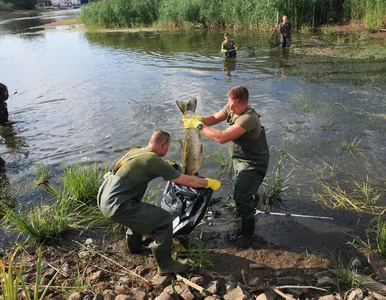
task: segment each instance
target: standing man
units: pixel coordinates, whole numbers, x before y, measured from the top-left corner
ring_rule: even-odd
[[[282,23],[278,24],[276,24],[275,28],[279,27],[280,33],[280,47],[289,47],[291,44],[291,35],[292,25],[287,20],[287,16],[285,15],[283,15],[282,19]]]
[[[221,110],[214,114],[202,117],[196,116],[190,119],[184,119],[184,128],[195,128],[199,130],[209,138],[221,144],[228,143],[229,153],[232,158],[236,177],[233,197],[236,203],[237,210],[242,219],[241,231],[243,236],[249,237],[253,235],[255,227],[255,223],[254,214],[255,210],[253,198],[264,178],[267,170],[269,159],[269,151],[265,134],[265,130],[260,123],[260,115],[252,108],[248,104],[249,93],[245,86],[235,86],[230,89],[228,93],[228,102]],[[226,130],[223,131],[208,127],[226,120],[229,126]]]
[[[142,243],[142,234],[155,234],[155,241],[150,244],[160,275],[183,272],[187,266],[179,262],[174,261],[171,256],[171,250],[173,234],[172,215],[163,209],[141,201],[146,191],[148,183],[154,178],[161,177],[166,181],[171,181],[183,185],[199,188],[211,188],[216,191],[222,185],[219,181],[212,179],[186,175],[176,170],[172,165],[161,159],[168,151],[170,144],[170,135],[166,132],[159,130],[152,134],[147,147],[136,147],[127,153],[117,162],[112,171],[105,174],[105,179],[98,192],[97,203],[103,215],[113,221],[129,228],[127,232],[128,246],[139,237]]]
[[[0,124],[1,126],[5,125],[8,121],[8,114],[7,105],[5,101],[8,99],[9,95],[8,91],[7,86],[2,83],[0,83]]]
[[[230,38],[230,34],[226,32],[225,34],[224,32],[224,40],[221,46],[221,51],[225,53],[226,57],[233,58],[231,57],[235,58],[236,57],[236,53],[237,47],[233,39]]]

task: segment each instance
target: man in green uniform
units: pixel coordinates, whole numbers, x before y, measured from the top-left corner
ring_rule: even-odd
[[[184,119],[184,124],[185,128],[198,128],[204,134],[211,139],[221,144],[228,143],[230,156],[232,157],[236,178],[233,197],[236,203],[237,210],[242,219],[242,223],[241,232],[243,236],[252,236],[255,228],[254,212],[255,212],[253,197],[264,179],[268,165],[269,159],[269,151],[265,134],[265,130],[260,123],[260,115],[248,105],[249,92],[245,86],[234,86],[228,93],[228,102],[221,110],[214,114],[202,117],[196,116],[190,119]],[[208,126],[219,123],[226,120],[229,126],[225,131],[218,130]]]
[[[276,28],[279,27],[280,33],[280,47],[289,47],[291,44],[291,35],[292,25],[287,20],[287,16],[285,15],[283,15],[282,20],[283,22],[279,24],[276,24]]]
[[[233,58],[231,57],[236,57],[236,53],[237,47],[233,39],[231,39],[229,33],[225,33],[224,36],[224,40],[221,46],[221,51],[225,53],[226,57]]]
[[[168,151],[170,143],[170,137],[168,133],[158,129],[151,137],[147,146],[143,148],[137,147],[131,150],[117,162],[112,171],[105,174],[105,179],[99,190],[97,198],[97,204],[104,216],[120,224],[129,228],[127,234],[131,235],[134,233],[142,237],[141,234],[155,234],[155,241],[150,244],[153,254],[158,266],[158,270],[161,275],[181,272],[186,269],[186,265],[175,261],[171,257],[171,249],[173,234],[172,219],[172,215],[163,209],[150,204],[141,202],[147,188],[148,182],[157,177],[163,177],[164,180],[187,186],[198,188],[211,188],[215,190],[219,189],[221,185],[219,181],[212,179],[186,175],[178,171],[169,163],[161,159]]]

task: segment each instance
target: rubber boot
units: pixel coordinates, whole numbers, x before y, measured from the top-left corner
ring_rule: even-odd
[[[255,229],[255,220],[253,219],[242,219],[242,229],[241,227],[242,234],[243,236],[252,237]]]
[[[153,254],[158,266],[158,271],[161,276],[164,276],[168,274],[175,273],[179,273],[185,271],[188,267],[186,264],[178,262],[173,260],[171,256],[171,249],[164,249],[160,247],[151,247]]]
[[[126,234],[126,238],[128,250],[130,254],[139,254],[141,250],[142,246],[142,235],[127,228]]]

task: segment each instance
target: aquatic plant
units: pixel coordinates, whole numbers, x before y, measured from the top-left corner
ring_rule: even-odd
[[[349,142],[342,136],[342,140],[340,148],[341,148],[341,155],[346,151],[348,151],[353,157],[355,154],[360,155],[364,154],[362,149],[359,145],[361,141],[360,139],[358,140],[356,136],[353,141]]]
[[[339,170],[335,160],[334,160],[332,164],[331,165],[324,161],[322,166],[317,166],[314,168],[314,172],[317,177],[319,180],[330,181],[335,179],[336,177],[336,172]]]
[[[336,34],[337,28],[336,30],[336,26],[328,25],[327,26],[323,26],[321,29],[322,34],[327,35],[331,35]]]
[[[209,156],[210,161],[214,162],[220,166],[216,174],[218,176],[225,173],[230,178],[232,178],[233,172],[233,165],[232,161],[230,157],[223,154],[218,150],[216,149],[211,153],[210,158]]]
[[[278,12],[281,16],[285,11],[295,28],[300,28],[302,24],[322,24],[328,22],[332,14],[336,15],[340,13],[335,11],[329,0],[311,1],[297,0],[289,2],[285,0],[281,0],[268,3],[262,0],[227,0],[223,1],[215,0],[161,0],[149,1],[135,0],[129,1],[119,0],[93,2],[82,8],[80,15],[81,21],[90,26],[107,27],[111,28],[118,27],[148,26],[157,24],[176,27],[224,28],[269,30],[274,28]]]
[[[79,17],[81,21],[87,25],[110,28],[121,27],[126,27],[147,26],[153,24],[158,18],[158,14],[159,0],[148,1],[138,0],[133,0],[129,1],[123,0],[114,0],[110,1],[103,1],[93,2],[83,7]]]
[[[44,185],[48,183],[48,181],[50,174],[51,171],[49,167],[43,166],[45,165],[41,162],[37,162],[35,165],[34,173],[35,175],[35,180],[38,185]]]
[[[382,220],[382,215],[381,215],[374,218],[370,223],[369,227],[366,231],[366,240],[365,240],[358,236],[354,236],[354,240],[347,243],[362,251],[365,250],[379,255],[384,258],[386,258],[386,222]]]
[[[308,24],[302,24],[302,25],[299,31],[300,33],[304,34],[312,32],[312,26]]]
[[[366,176],[366,181],[364,181],[360,183],[356,181],[354,182],[355,184],[358,188],[360,192],[360,193],[364,198],[366,202],[365,201],[364,205],[369,206],[375,206],[375,205],[379,199],[382,194],[383,193],[375,194],[375,195],[373,194],[377,192],[376,191],[374,188],[373,189],[370,182],[368,176]]]
[[[54,237],[60,234],[66,230],[72,222],[73,218],[75,217],[69,210],[68,202],[61,201],[53,205],[44,205],[32,206],[28,208],[19,207],[18,209],[13,210],[0,203],[0,210],[4,213],[4,218],[2,222],[6,229],[16,232],[24,234],[27,242],[32,241],[44,242],[49,237]]]
[[[271,172],[265,177],[262,185],[264,192],[260,194],[259,190],[255,195],[255,199],[258,195],[262,195],[263,201],[265,207],[269,206],[273,206],[279,204],[276,202],[281,202],[281,195],[292,187],[287,182],[292,178],[292,174],[295,169],[294,166],[283,178],[282,173],[286,166],[285,161],[286,155],[285,151],[280,149],[276,149],[276,163]],[[271,180],[271,184],[266,183]]]
[[[142,202],[150,204],[157,204],[157,200],[159,199],[159,195],[161,190],[161,187],[162,183],[160,183],[153,189],[149,189],[143,198]]]
[[[381,195],[373,195],[373,190],[367,181],[362,184],[363,185],[354,182],[360,189],[359,194],[358,191],[345,189],[340,186],[338,182],[334,184],[320,183],[320,187],[322,188],[324,193],[315,193],[314,198],[318,200],[322,204],[330,208],[338,208],[353,209],[359,212],[368,211],[374,213],[379,212],[383,207],[375,205],[380,196]]]
[[[103,165],[102,169],[98,167],[97,163],[91,164],[87,162],[83,164],[75,164],[71,166],[64,169],[64,174],[62,178],[63,188],[64,192],[68,192],[71,197],[78,201],[90,204],[95,201],[102,178],[104,173],[107,172],[108,168],[106,165]]]
[[[348,0],[344,2],[344,12],[346,19],[351,20],[363,20],[367,28],[371,32],[378,31],[381,26],[385,24],[386,6],[384,0]]]

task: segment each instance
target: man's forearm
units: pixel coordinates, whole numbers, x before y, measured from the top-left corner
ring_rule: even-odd
[[[219,123],[222,121],[217,119],[213,116],[215,115],[209,115],[207,116],[203,116],[202,119],[203,124],[207,125],[208,126],[214,125]]]

